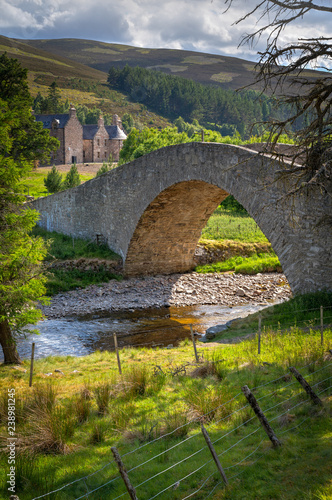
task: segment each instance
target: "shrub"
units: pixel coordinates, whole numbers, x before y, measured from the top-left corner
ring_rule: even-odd
[[[95,397],[99,415],[104,415],[108,413],[108,409],[110,401],[111,393],[110,395],[111,387],[112,387],[110,383],[106,382],[105,382],[96,387],[95,386],[94,393]]]
[[[54,164],[52,168],[52,169],[47,175],[44,179],[44,184],[47,190],[50,194],[55,193],[56,193],[62,190],[62,176],[58,171],[55,166]]]
[[[67,189],[75,187],[80,185],[81,183],[80,176],[77,169],[75,162],[71,167],[69,171],[66,175],[65,179],[63,183],[63,189]]]
[[[18,438],[18,444],[23,451],[34,453],[41,453],[64,454],[69,451],[68,440],[73,436],[76,424],[76,420],[73,414],[72,409],[61,406],[57,406],[51,410],[38,406],[29,410],[28,415],[28,426],[23,434]]]
[[[103,162],[103,163],[99,170],[97,171],[96,176],[97,177],[106,173],[111,169],[109,165],[105,162]]]

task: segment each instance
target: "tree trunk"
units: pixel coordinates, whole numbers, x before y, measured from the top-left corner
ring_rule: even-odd
[[[0,323],[0,343],[2,347],[4,355],[4,364],[20,364],[21,362],[19,355],[17,351],[15,342],[10,329],[8,322],[6,320]]]

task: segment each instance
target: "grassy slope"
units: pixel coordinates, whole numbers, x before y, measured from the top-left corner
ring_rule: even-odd
[[[226,404],[205,417],[204,421],[217,450],[230,482],[226,491],[220,484],[211,497],[217,499],[240,499],[327,500],[331,494],[330,462],[331,458],[331,430],[329,418],[331,395],[330,382],[323,382],[315,390],[323,391],[324,410],[307,403],[294,408],[297,403],[308,400],[297,383],[289,385],[288,367],[310,365],[300,370],[313,385],[331,376],[331,357],[325,353],[331,347],[332,330],[325,331],[325,345],[320,346],[320,335],[314,332],[307,333],[295,329],[286,334],[265,334],[262,343],[262,355],[258,357],[256,341],[248,340],[240,344],[217,347],[198,346],[199,354],[207,361],[195,366],[192,347],[189,341],[174,349],[129,349],[120,352],[123,376],[117,375],[116,353],[98,352],[86,357],[54,357],[35,361],[34,390],[28,388],[29,373],[4,366],[0,366],[0,387],[7,392],[7,387],[16,389],[18,443],[25,437],[27,453],[17,467],[18,494],[21,500],[29,500],[97,470],[112,460],[110,446],[117,446],[128,470],[148,460],[147,464],[129,473],[134,485],[171,467],[168,473],[159,475],[138,489],[139,498],[144,500],[205,464],[204,468],[159,497],[180,499],[198,489],[210,474],[215,474],[195,497],[204,500],[219,480],[196,421],[153,443],[152,439],[172,431],[195,417],[200,417],[221,405]],[[240,389],[245,384],[252,388],[262,386],[254,392],[282,442],[282,448],[273,450],[250,408],[239,409],[246,403]],[[113,465],[82,482],[75,483],[51,499],[62,500],[77,497],[108,482],[118,474]],[[93,500],[116,497],[124,491],[121,482],[117,481],[88,497]],[[5,489],[6,458],[2,455],[0,473],[0,498],[6,498]],[[0,400],[1,432],[6,438],[4,396]],[[171,376],[184,363],[194,363],[186,368],[186,374]],[[103,387],[112,397],[107,403],[102,397]],[[164,374],[153,375],[153,366],[159,366]],[[196,452],[194,456],[176,466],[171,466]],[[130,455],[124,455],[142,445],[147,445]],[[97,414],[102,408],[102,399],[106,405],[104,413]],[[25,360],[23,367],[28,370],[30,364]],[[57,402],[52,404],[54,391]],[[55,367],[64,373],[54,373]]]
[[[98,70],[81,63],[78,58],[68,59],[66,52],[56,55],[27,44],[25,40],[21,41],[0,36],[0,53],[7,52],[8,56],[18,59],[24,67],[29,70],[28,76],[30,93],[34,98],[39,91],[43,96],[47,95],[51,82],[56,81],[59,86],[62,100],[68,99],[71,104],[84,104],[90,107],[97,107],[108,113],[122,115],[127,112],[137,117],[145,126],[162,127],[169,125],[169,121],[154,113],[147,112],[139,103],[132,102],[120,92],[110,90],[107,86],[107,73]]]
[[[31,46],[43,49],[51,53],[68,57],[94,68],[107,72],[111,65],[122,67],[126,64],[133,66],[140,66],[160,70],[175,75],[191,79],[200,83],[217,85],[234,90],[253,83],[255,72],[255,63],[233,57],[170,49],[158,49],[140,48],[124,45],[87,40],[69,39],[60,39],[56,40],[26,40]],[[314,77],[319,73],[309,70],[306,75]]]

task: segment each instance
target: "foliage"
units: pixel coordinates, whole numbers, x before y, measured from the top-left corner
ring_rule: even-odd
[[[198,345],[200,355],[211,364],[222,360],[222,383],[212,372],[200,377],[166,375],[164,386],[152,391],[153,366],[160,366],[165,374],[173,364],[191,363],[193,371],[203,365],[194,363],[192,345],[163,349],[122,349],[120,353],[123,375],[117,375],[117,360],[115,352],[98,351],[88,356],[49,357],[35,360],[34,388],[43,390],[45,373],[54,372],[54,366],[59,366],[66,376],[53,373],[52,380],[57,389],[56,401],[50,400],[48,412],[36,412],[41,418],[39,424],[30,418],[32,406],[29,402],[31,391],[28,386],[29,373],[16,372],[5,366],[0,373],[1,386],[7,391],[7,387],[15,387],[20,398],[27,400],[22,417],[17,425],[17,436],[30,438],[24,442],[33,451],[24,458],[38,464],[40,479],[32,470],[26,469],[26,480],[20,483],[20,499],[27,500],[64,487],[57,495],[75,499],[99,487],[96,498],[115,497],[124,493],[122,481],[113,481],[119,473],[109,454],[110,447],[115,446],[126,460],[126,467],[135,486],[146,481],[140,488],[141,498],[150,498],[173,482],[196,471],[167,496],[176,499],[184,498],[201,487],[199,498],[207,498],[219,480],[205,480],[217,470],[201,433],[199,420],[191,421],[192,417],[202,418],[226,470],[231,483],[227,489],[217,486],[215,497],[262,499],[269,498],[302,499],[308,497],[329,498],[330,460],[330,382],[319,383],[330,376],[328,350],[332,337],[332,331],[325,329],[323,346],[318,332],[293,328],[289,332],[271,331],[262,333],[261,343],[262,355],[257,355],[257,339],[247,339],[240,343],[221,345]],[[256,389],[254,393],[283,444],[279,451],[272,449],[252,410],[244,407],[246,402],[240,389],[244,384]],[[91,389],[112,382],[111,404],[107,403],[108,413],[100,413],[93,391],[84,392],[91,403],[89,411],[73,411],[73,404],[86,388],[86,379]],[[297,382],[290,381],[289,369],[292,365],[298,367],[305,378],[320,389],[325,408],[317,410],[309,403],[294,407],[307,397]],[[142,394],[128,395],[126,377],[134,364],[149,374],[148,389]],[[7,490],[7,454],[0,453],[0,493],[5,497]],[[47,486],[42,479],[52,474],[53,484]],[[4,433],[8,421],[2,420],[0,431]],[[230,477],[241,473],[241,481]],[[302,458],[301,467],[296,459],[300,453]],[[29,368],[29,360],[25,360],[23,368]],[[166,474],[170,467],[175,473]],[[280,486],[280,475],[285,479]],[[1,443],[7,445],[7,437]],[[7,410],[1,407],[1,414]]]
[[[246,212],[240,211],[240,212],[224,210],[222,206],[219,206],[209,219],[205,227],[202,231],[202,238],[213,240],[228,240],[241,241],[250,243],[257,242],[264,242],[268,241],[256,223]]]
[[[287,105],[275,107],[275,100],[251,90],[235,92],[218,87],[203,85],[181,77],[169,75],[159,71],[150,70],[136,66],[132,68],[127,65],[122,69],[110,67],[108,81],[111,88],[118,89],[131,95],[135,101],[144,102],[149,108],[171,119],[177,119],[176,125],[180,130],[185,131],[183,122],[197,120],[203,123],[212,123],[227,126],[231,125],[232,136],[236,129],[244,137],[252,132],[252,127],[255,122],[262,120],[264,116],[268,118],[272,117],[281,118],[288,115],[289,111]],[[254,127],[254,133],[259,133],[264,129],[261,127]],[[195,132],[195,124],[190,129],[189,135]],[[227,130],[221,129],[223,136]]]
[[[27,71],[21,68],[17,60],[8,58],[5,53],[0,58],[0,104],[2,112],[0,116],[0,276],[0,340],[5,356],[5,362],[19,362],[14,340],[15,335],[22,334],[24,326],[35,322],[42,316],[37,306],[37,300],[42,298],[45,291],[45,279],[41,273],[41,262],[46,253],[46,248],[41,238],[29,235],[39,216],[34,210],[22,206],[24,199],[20,193],[19,182],[30,171],[33,160],[42,159],[48,156],[50,152],[58,147],[58,141],[50,137],[48,131],[44,131],[41,124],[37,124],[30,111],[30,98],[27,82]]]
[[[71,167],[65,178],[63,182],[63,189],[67,189],[75,187],[80,185],[81,183],[80,176],[78,172],[76,164],[74,163]]]
[[[96,178],[97,177],[106,173],[110,171],[112,167],[105,162],[104,161],[102,165],[99,169],[96,174]]]
[[[86,287],[93,284],[98,284],[105,283],[112,279],[121,280],[122,276],[106,269],[101,265],[95,270],[85,270],[87,271],[76,269],[52,269],[47,273],[46,292],[48,296],[50,296],[59,293]]]
[[[53,165],[52,169],[47,175],[44,179],[44,185],[49,193],[51,194],[56,193],[61,191],[63,187],[63,183],[62,176],[58,171],[55,165]]]
[[[33,236],[40,236],[47,242],[49,242],[49,249],[45,260],[50,261],[55,259],[60,260],[86,258],[95,258],[113,260],[121,260],[120,256],[114,252],[106,245],[99,245],[93,241],[76,238],[75,239],[71,236],[55,232],[50,232],[37,226],[32,231]]]
[[[170,145],[189,142],[189,139],[185,132],[178,133],[176,128],[168,127],[160,131],[152,128],[145,128],[140,131],[134,128],[127,137],[120,152],[120,158],[119,165],[137,158],[154,150]]]
[[[223,261],[204,265],[196,266],[195,271],[199,273],[209,273],[233,271],[236,273],[245,274],[254,274],[266,272],[281,272],[281,266],[278,257],[274,254],[269,253],[267,254],[256,254],[250,257],[237,256]]]
[[[257,65],[257,81],[262,82],[265,91],[270,90],[275,93],[284,88],[289,90],[277,99],[281,106],[287,106],[290,112],[278,120],[273,117],[265,118],[270,130],[269,147],[277,142],[280,135],[291,129],[295,130],[295,140],[298,148],[288,155],[292,165],[285,164],[282,175],[295,174],[297,178],[290,192],[294,193],[315,184],[331,193],[332,155],[331,127],[332,123],[332,88],[330,75],[332,51],[331,38],[320,37],[314,38],[288,38],[288,43],[280,44],[281,33],[295,21],[313,15],[316,11],[325,12],[327,16],[332,14],[332,6],[314,4],[312,1],[302,2],[295,0],[263,0],[255,5],[237,22],[246,21],[252,16],[259,16],[260,24],[253,32],[245,35],[241,41],[252,45],[266,34],[266,47],[260,54],[260,59]],[[327,74],[314,79],[308,71],[308,67],[323,67]],[[225,3],[231,5],[234,0],[225,0]],[[294,87],[301,90],[293,91]]]

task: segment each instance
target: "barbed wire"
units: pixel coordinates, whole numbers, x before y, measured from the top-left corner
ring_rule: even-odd
[[[83,480],[87,488],[85,480],[95,475],[116,462],[112,460],[99,469],[83,477],[77,479],[57,489],[40,496],[34,498],[33,500],[37,500],[58,492]],[[178,430],[202,419],[202,416],[194,419],[178,427],[172,431],[159,437],[154,440],[126,453],[123,456],[131,454],[167,436],[171,435]],[[175,448],[187,442],[191,439],[201,434],[198,432],[140,464],[130,469],[129,472],[137,469]],[[200,449],[155,475],[148,478],[136,487],[139,487],[151,480],[172,469],[183,462],[191,458],[207,448],[200,448]],[[79,497],[74,500],[79,500],[85,498],[91,494],[121,478],[118,474],[116,477]],[[303,404],[311,402],[309,398],[301,401],[284,412],[270,419],[270,423]],[[253,417],[234,428],[214,441],[213,445],[256,418],[254,415]],[[260,426],[252,432],[242,438],[218,455],[219,456],[223,455],[243,441],[257,432],[261,428]],[[300,395],[306,394],[302,391],[264,410],[264,412],[268,412]],[[236,399],[242,393],[238,393],[231,399],[214,409],[203,415],[206,416]],[[216,424],[228,418],[234,414],[250,406],[247,404],[226,416],[213,423]],[[250,456],[254,454],[262,443],[262,440],[257,448],[249,455],[236,464],[229,467],[225,470],[232,468],[239,465]],[[330,363],[308,374],[311,376],[328,368],[332,363]],[[283,434],[302,425],[310,417],[306,417],[297,425],[279,434]],[[255,388],[264,387],[285,377],[285,375],[282,376]],[[314,384],[312,387],[316,387],[330,380],[331,376]],[[277,389],[276,390],[284,389],[292,385],[297,382],[293,382]],[[330,386],[317,393],[320,394],[329,390],[332,386]],[[302,369],[307,367],[317,362],[320,358],[306,365]],[[257,399],[259,400],[274,394],[276,391]],[[154,498],[171,487],[172,485],[167,488],[152,498]],[[192,473],[179,480],[180,482],[191,475]],[[197,491],[199,491],[207,481],[213,474],[212,474]],[[120,498],[126,493],[124,493],[115,498]],[[199,467],[195,472],[203,467]],[[212,461],[208,461],[206,465]]]

